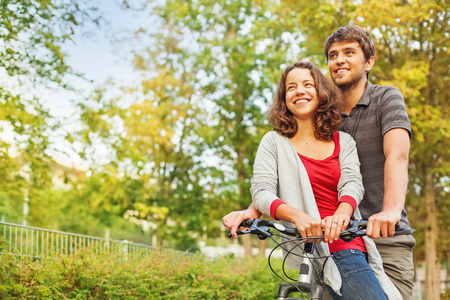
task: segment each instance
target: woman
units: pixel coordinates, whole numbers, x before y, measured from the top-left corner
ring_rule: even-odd
[[[257,151],[251,184],[252,206],[246,211],[230,213],[223,218],[225,226],[232,228],[232,232],[235,237],[236,224],[246,218],[258,218],[261,212],[289,225],[294,224],[303,237],[323,236],[322,227],[325,231],[324,242],[315,246],[320,256],[329,256],[331,251],[333,260],[324,260],[324,281],[334,299],[387,299],[374,273],[376,270],[390,299],[394,299],[398,292],[380,268],[381,260],[372,241],[359,238],[347,243],[339,239],[340,231],[347,226],[352,216],[359,217],[359,213],[356,208],[363,195],[363,189],[355,143],[348,134],[336,131],[340,122],[340,93],[318,68],[307,62],[298,62],[286,68],[280,79],[273,105],[269,114],[269,120],[274,130],[264,136]],[[366,260],[366,254],[370,248],[371,260],[378,264],[373,272]],[[295,267],[295,256],[289,256],[287,261],[289,267]]]

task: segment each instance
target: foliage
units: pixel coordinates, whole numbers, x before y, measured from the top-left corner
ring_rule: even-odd
[[[448,16],[448,3],[441,1],[409,1],[397,3],[393,6],[380,1],[369,1],[370,5],[378,10],[381,15],[390,15],[385,19],[373,18],[373,15],[361,9],[356,12],[364,19],[364,24],[370,24],[373,33],[377,40],[377,57],[372,76],[382,84],[392,85],[400,89],[404,95],[412,128],[410,163],[410,189],[407,203],[412,224],[417,231],[415,235],[418,241],[418,246],[415,250],[416,261],[426,259],[427,277],[427,299],[434,299],[438,295],[432,294],[435,289],[431,284],[439,285],[439,276],[440,262],[446,259],[450,243],[448,225],[448,212],[449,198],[448,179],[450,175],[450,134],[448,130],[450,123],[450,107],[448,103],[448,33],[449,29]]]
[[[434,219],[439,221],[438,258],[444,258],[449,248],[449,171],[448,38],[448,4],[444,1],[345,0],[341,1],[246,0],[242,1],[130,1],[123,4],[148,3],[154,27],[141,29],[125,41],[134,46],[132,63],[140,79],[126,87],[108,82],[89,98],[78,101],[83,127],[81,132],[63,133],[68,141],[82,142],[87,147],[79,154],[92,163],[91,169],[68,190],[57,190],[52,186],[49,150],[56,147],[51,138],[60,126],[49,113],[36,93],[27,93],[43,86],[70,89],[63,76],[73,73],[61,50],[61,44],[69,42],[74,31],[87,22],[97,22],[95,8],[87,1],[5,1],[0,14],[0,75],[9,79],[0,85],[0,123],[3,130],[13,132],[14,140],[2,139],[0,145],[0,215],[6,215],[9,221],[20,222],[24,198],[27,194],[33,208],[28,219],[35,225],[88,234],[101,235],[108,229],[120,235],[134,235],[146,243],[155,230],[159,245],[195,250],[197,240],[220,235],[220,218],[229,211],[246,207],[250,202],[249,187],[254,156],[261,137],[270,128],[265,117],[281,70],[294,60],[311,60],[327,72],[323,43],[328,36],[341,25],[356,24],[368,29],[375,38],[376,64],[370,75],[371,83],[392,85],[400,89],[404,95],[413,130],[410,161],[410,187],[406,206],[419,243],[414,252],[416,261],[424,260],[425,232],[432,227],[429,221],[423,222],[429,207],[439,207]],[[12,150],[21,152],[17,158],[8,156]]]
[[[206,121],[198,131],[207,146],[208,151],[220,161],[216,176],[220,176],[215,182],[215,193],[212,200],[220,202],[222,209],[241,209],[248,206],[250,197],[249,190],[253,162],[257,147],[262,136],[269,128],[264,114],[271,96],[277,75],[282,65],[286,63],[287,52],[293,51],[283,37],[284,25],[271,13],[279,6],[273,1],[239,1],[213,2],[205,0],[184,2],[181,6],[178,1],[166,1],[163,5],[154,7],[154,11],[160,18],[162,32],[168,32],[177,37],[169,40],[178,42],[178,47],[164,47],[164,53],[178,56],[178,65],[191,65],[197,70],[195,88],[202,97],[203,114],[206,115]],[[164,39],[155,39],[162,46],[167,44]]]
[[[257,146],[263,134],[268,128],[264,115],[274,84],[274,80],[285,62],[287,51],[295,51],[289,47],[290,39],[282,36],[285,31],[273,16],[266,12],[273,3],[266,5],[262,3],[235,1],[220,4],[207,1],[195,1],[181,4],[175,0],[152,6],[152,17],[158,16],[158,30],[141,28],[132,39],[140,41],[134,52],[133,64],[144,80],[135,86],[123,87],[113,95],[100,91],[92,100],[81,107],[86,128],[83,138],[88,143],[96,144],[99,140],[106,144],[110,154],[109,165],[115,172],[138,179],[147,193],[144,197],[131,199],[129,209],[134,211],[136,216],[154,224],[159,243],[196,238],[200,235],[217,236],[219,232],[220,218],[225,211],[246,207],[250,200],[249,187],[253,162]]]
[[[137,261],[131,259],[124,261],[114,256],[97,254],[91,249],[82,249],[73,256],[62,256],[37,260],[29,256],[18,256],[11,254],[3,254],[0,258],[0,294],[3,299],[25,298],[50,299],[175,299],[273,299],[277,289],[277,281],[272,273],[267,269],[267,262],[259,259],[254,261],[226,258],[211,260],[200,255],[154,250],[147,256]]]
[[[8,205],[15,202],[21,204],[26,194],[31,200],[38,195],[40,189],[51,187],[51,179],[49,165],[51,161],[47,150],[53,147],[50,141],[50,136],[56,134],[58,124],[48,112],[37,95],[45,88],[67,87],[63,76],[74,73],[65,61],[61,48],[63,44],[69,41],[74,32],[75,28],[87,22],[97,22],[93,7],[86,1],[40,1],[30,0],[22,1],[10,0],[1,2],[0,19],[0,73],[3,79],[0,85],[0,123],[9,139],[2,140],[0,151],[1,159],[0,163],[3,170],[7,171],[4,176],[7,189],[2,192],[4,211],[9,210]],[[13,152],[20,160],[20,165],[8,156]],[[8,217],[16,219],[14,214],[7,213]]]
[[[98,208],[107,214],[123,215],[130,212],[135,218],[148,223],[156,230],[157,240],[160,246],[165,242],[172,242],[180,241],[193,230],[199,232],[203,226],[202,221],[207,213],[207,185],[202,186],[208,175],[208,171],[198,162],[203,140],[198,140],[194,130],[197,122],[195,117],[197,109],[191,102],[195,96],[189,85],[189,73],[184,73],[179,78],[174,75],[174,71],[165,69],[159,77],[144,79],[138,87],[123,87],[115,98],[101,93],[95,98],[101,105],[95,105],[94,100],[84,104],[82,117],[86,127],[82,135],[87,144],[97,145],[101,141],[108,149],[108,165],[100,166],[93,165],[91,179],[85,182],[92,182],[99,176],[94,190],[82,184],[79,192],[87,194],[83,197],[87,203],[97,203],[93,209]],[[112,211],[105,209],[111,205],[116,208]],[[134,101],[129,101],[130,95]]]

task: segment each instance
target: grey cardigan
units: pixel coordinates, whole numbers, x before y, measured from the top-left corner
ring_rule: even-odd
[[[307,172],[298,155],[288,138],[271,130],[264,136],[260,144],[256,155],[251,183],[252,200],[256,209],[266,215],[270,216],[270,206],[274,200],[280,199],[290,206],[295,207],[318,220],[321,220]],[[339,162],[341,174],[338,184],[338,199],[347,194],[352,197],[359,203],[363,197],[364,192],[361,175],[359,169],[359,162],[355,143],[351,136],[343,132],[339,132],[340,144]],[[364,240],[369,256],[369,263],[389,299],[401,299],[401,295],[384,272],[380,256],[373,241],[365,236]],[[312,260],[316,265],[316,270],[323,270],[323,274],[319,274],[327,284],[339,295],[342,282],[339,272],[333,260],[325,258],[321,260]],[[315,246],[319,257],[326,257],[330,255],[327,243],[321,243]],[[298,268],[298,261],[294,255],[289,255],[286,261],[289,268]],[[295,224],[284,221],[279,221],[285,225],[291,227]],[[361,218],[358,208],[354,214],[355,218]]]

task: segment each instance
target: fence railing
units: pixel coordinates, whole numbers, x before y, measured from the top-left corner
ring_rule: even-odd
[[[24,255],[31,255],[38,258],[52,255],[65,254],[72,254],[82,248],[90,248],[94,250],[98,253],[102,253],[118,255],[125,259],[132,257],[142,257],[149,253],[153,248],[149,245],[131,242],[124,240],[116,240],[78,234],[60,231],[46,229],[4,222],[0,222],[0,235],[3,241],[0,247],[0,252],[12,252]]]

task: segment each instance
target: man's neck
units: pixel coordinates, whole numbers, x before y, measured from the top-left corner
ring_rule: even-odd
[[[365,91],[367,85],[367,81],[366,77],[363,77],[358,83],[354,85],[350,88],[345,90],[342,90],[344,97],[344,113],[349,114],[352,109],[359,101],[363,95]]]

